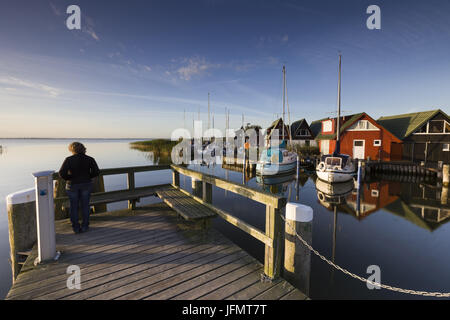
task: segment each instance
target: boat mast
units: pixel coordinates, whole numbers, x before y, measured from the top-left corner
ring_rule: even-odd
[[[336,135],[336,153],[340,153],[340,141],[339,143],[340,137],[340,121],[341,101],[341,54],[339,54],[339,64],[338,83],[338,93],[337,104],[338,108],[337,113]]]
[[[282,140],[284,140],[285,132],[284,128],[285,124],[285,80],[286,82],[285,75],[285,67],[283,64],[283,109],[282,126]]]
[[[210,129],[211,120],[210,119],[210,94],[208,91],[208,129]]]

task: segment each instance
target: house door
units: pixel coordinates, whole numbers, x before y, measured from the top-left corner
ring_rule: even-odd
[[[365,140],[354,140],[353,143],[353,158],[356,159],[364,159],[365,157]]]
[[[323,154],[329,154],[329,140],[322,140],[320,144],[321,148],[322,155]]]

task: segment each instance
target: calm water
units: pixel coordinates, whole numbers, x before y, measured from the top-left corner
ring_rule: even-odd
[[[283,177],[276,181],[266,180],[262,183],[255,178],[245,178],[240,172],[214,167],[195,167],[195,169],[288,197],[293,202],[298,202],[313,207],[314,215],[311,223],[297,224],[297,231],[321,253],[341,266],[359,275],[367,277],[367,266],[374,265],[380,266],[382,283],[409,289],[450,292],[450,278],[447,274],[447,269],[450,265],[450,226],[450,212],[448,205],[441,205],[442,190],[423,183],[402,182],[374,180],[364,184],[360,194],[359,211],[356,192],[352,183],[339,186],[337,190],[330,192],[327,185],[315,180],[314,176],[302,175],[298,182],[291,176]],[[0,140],[3,150],[0,156],[0,296],[5,297],[11,283],[11,274],[9,262],[9,247],[5,198],[8,193],[34,186],[31,172],[58,168],[67,153],[68,140]],[[314,299],[323,298],[347,299],[384,298],[406,299],[416,297],[379,290],[368,290],[366,285],[341,273],[310,253],[297,242],[294,273],[285,273],[286,278]],[[95,157],[101,168],[152,164],[153,160],[149,155],[129,148],[129,141],[119,140],[87,140],[82,142],[87,146],[88,154]],[[265,211],[264,206],[235,194],[214,187],[213,192],[213,203],[264,231]],[[212,225],[262,262],[264,258],[264,245],[216,217]],[[171,182],[171,176],[168,171],[136,174],[136,186]],[[126,175],[105,176],[106,190],[117,190],[126,187]],[[187,190],[191,189],[191,179],[181,175],[180,182]],[[126,208],[126,203],[108,204],[108,209]],[[159,201],[153,197],[142,203]]]

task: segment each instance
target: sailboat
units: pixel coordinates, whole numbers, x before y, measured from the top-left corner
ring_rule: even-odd
[[[336,126],[336,147],[333,154],[323,155],[321,156],[321,160],[316,168],[316,173],[319,179],[330,183],[351,181],[355,173],[355,166],[350,156],[345,154],[340,154],[340,120],[341,98],[341,54],[339,54],[339,68],[338,91],[338,108]]]
[[[256,172],[258,175],[269,176],[292,172],[296,169],[297,161],[297,154],[287,150],[287,144],[285,140],[285,126],[284,121],[285,109],[286,87],[286,70],[284,65],[283,67],[283,114],[282,123],[282,138],[279,145],[274,145],[272,141],[267,136],[266,147],[262,151],[258,162],[256,166]],[[287,133],[290,137],[290,132]]]

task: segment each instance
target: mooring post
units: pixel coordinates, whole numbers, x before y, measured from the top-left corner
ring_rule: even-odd
[[[34,188],[29,189],[16,192],[7,196],[6,200],[7,204],[9,237],[10,247],[10,253],[13,284],[21,269],[18,258],[19,252],[23,252],[31,249],[35,243],[37,238],[36,225],[36,206],[35,199],[36,193]]]
[[[55,171],[44,171],[33,173],[35,180],[36,213],[37,231],[38,253],[37,263],[40,263],[44,261],[56,259],[57,258],[55,232],[55,217],[53,195],[53,180],[52,176]]]
[[[450,179],[450,166],[449,164],[445,164],[444,166],[443,164],[443,176],[442,174],[443,180],[443,186],[445,187],[449,187]]]
[[[266,205],[266,220],[265,231],[267,236],[274,240],[272,246],[265,245],[265,253],[264,270],[264,274],[270,279],[274,279],[279,276],[281,267],[280,248],[281,240],[280,242],[281,223],[280,210],[269,205]]]
[[[286,208],[284,263],[284,278],[291,282],[305,294],[309,296],[311,261],[311,252],[298,238],[297,234],[301,236],[308,244],[312,244],[312,230],[313,210],[311,207],[296,203],[287,203]]]

